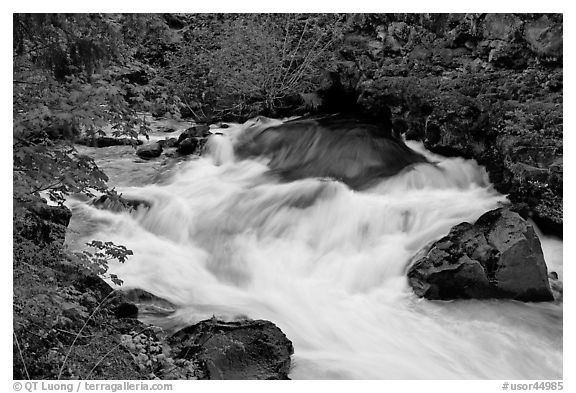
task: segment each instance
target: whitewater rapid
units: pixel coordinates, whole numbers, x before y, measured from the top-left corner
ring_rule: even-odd
[[[129,247],[135,253],[125,264],[111,264],[110,271],[124,279],[124,288],[138,287],[169,300],[180,308],[165,321],[166,326],[182,326],[215,316],[228,320],[245,317],[274,321],[294,344],[291,379],[562,379],[562,303],[529,304],[498,300],[435,302],[417,298],[409,288],[405,274],[412,257],[421,247],[447,233],[452,225],[475,219],[506,200],[492,188],[484,169],[471,160],[441,157],[426,151],[421,144],[408,142],[410,147],[424,155],[435,164],[418,164],[363,191],[355,191],[336,180],[313,178],[284,182],[269,174],[265,159],[236,160],[232,146],[242,127],[238,125],[210,138],[206,154],[176,164],[160,176],[153,176],[154,183],[134,185],[133,178],[121,176],[122,165],[118,165],[116,189],[126,197],[149,201],[153,207],[130,214],[99,210],[82,202],[70,202],[74,215],[87,229],[82,238],[106,240]],[[562,274],[562,241],[541,237],[548,270]]]

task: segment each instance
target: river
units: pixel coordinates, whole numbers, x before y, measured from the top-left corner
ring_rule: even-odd
[[[233,144],[245,126],[234,125],[211,136],[204,156],[141,162],[130,147],[79,148],[92,156],[111,178],[110,183],[126,197],[148,200],[153,207],[130,214],[98,210],[79,200],[67,201],[72,210],[77,245],[85,240],[100,239],[125,245],[135,253],[125,264],[111,264],[110,271],[124,280],[124,288],[140,287],[178,305],[177,313],[158,323],[175,328],[217,315],[225,320],[246,317],[274,321],[294,344],[291,379],[562,379],[562,303],[524,303],[506,300],[429,301],[415,297],[407,283],[406,271],[413,255],[423,246],[447,233],[452,225],[474,220],[506,199],[493,188],[484,169],[471,160],[441,157],[425,150],[421,143],[407,142],[409,146],[437,164],[420,164],[358,192],[340,182],[325,178],[306,178],[287,182],[270,175],[264,158],[235,159]],[[549,272],[556,271],[562,277],[562,240],[540,236]],[[166,136],[156,133],[152,139]]]

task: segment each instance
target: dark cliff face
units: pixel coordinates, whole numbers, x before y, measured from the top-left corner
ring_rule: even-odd
[[[422,140],[429,150],[446,155],[473,158],[488,169],[491,180],[499,191],[506,194],[524,216],[531,216],[545,232],[562,235],[563,173],[562,124],[563,120],[562,15],[522,14],[380,14],[376,15],[359,15],[353,28],[345,38],[333,67],[332,85],[325,87],[322,94],[334,93],[335,86],[341,89],[339,96],[355,95],[354,105],[347,106],[358,113],[373,113],[409,139]]]

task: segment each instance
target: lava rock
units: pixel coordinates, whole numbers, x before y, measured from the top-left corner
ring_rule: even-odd
[[[452,228],[448,235],[435,242],[422,258],[418,259],[408,270],[408,281],[416,294],[425,298],[446,300],[464,298],[509,298],[524,301],[550,301],[554,299],[550,287],[547,270],[539,240],[532,226],[516,213],[503,208],[486,212],[474,224],[462,223]]]
[[[141,158],[146,159],[155,158],[160,156],[163,150],[161,145],[157,142],[153,142],[142,146],[136,151],[136,154]]]
[[[242,380],[251,379],[265,380],[272,379],[287,379],[291,361],[290,357],[293,353],[293,345],[280,329],[271,322],[262,320],[248,320],[233,322],[226,322],[213,319],[203,321],[178,331],[167,340],[172,349],[172,356],[176,359],[197,360],[208,379]]]

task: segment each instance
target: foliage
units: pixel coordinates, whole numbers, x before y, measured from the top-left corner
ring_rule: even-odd
[[[90,242],[90,250],[77,254],[69,253],[62,245],[65,227],[59,222],[50,222],[54,216],[41,198],[44,194],[61,205],[68,194],[81,193],[91,196],[95,192],[107,192],[106,176],[89,157],[79,154],[72,144],[80,134],[99,135],[104,127],[111,125],[113,135],[135,137],[148,131],[146,120],[136,112],[146,108],[148,92],[130,78],[130,74],[147,66],[134,58],[137,45],[122,32],[123,15],[79,14],[14,14],[13,59],[13,188],[15,205],[13,250],[14,298],[14,378],[53,378],[63,370],[66,376],[79,376],[73,369],[82,363],[65,364],[75,342],[85,357],[98,353],[98,344],[113,340],[106,331],[109,310],[100,310],[97,318],[93,315],[106,286],[97,275],[106,275],[109,261],[113,259],[123,262],[132,252],[124,247],[98,241]],[[94,331],[80,334],[88,323],[99,326]],[[45,214],[38,214],[33,206],[44,205]],[[113,282],[121,284],[117,277],[109,275]],[[82,346],[90,346],[88,352]]]
[[[241,116],[261,113],[272,114],[291,97],[318,89],[321,74],[328,68],[336,42],[340,42],[347,16],[336,14],[262,14],[234,15],[217,15],[198,20],[196,16],[184,36],[180,51],[172,54],[170,68],[167,72],[167,79],[179,78],[182,82],[177,94],[196,116],[203,115],[204,107],[201,103],[209,102],[218,118],[230,114]]]
[[[85,250],[74,254],[78,259],[77,264],[101,276],[105,276],[108,269],[108,261],[112,260],[116,260],[121,263],[124,263],[129,255],[133,255],[133,252],[122,245],[116,245],[111,242],[104,242],[94,240],[87,244],[88,247],[96,251],[89,251]],[[124,282],[118,278],[116,274],[110,274],[109,276],[112,282],[117,285],[120,285]]]
[[[60,144],[49,146],[44,144],[30,145],[13,150],[14,164],[13,179],[15,196],[21,200],[29,200],[41,192],[46,192],[51,199],[63,204],[65,196],[74,193],[84,193],[93,197],[92,190],[105,192],[107,176],[97,168],[93,160],[86,156],[80,155],[70,145]]]
[[[126,40],[122,28],[122,15],[80,14],[14,14],[13,73],[13,144],[15,195],[17,199],[25,200],[41,191],[47,191],[51,198],[61,203],[66,195],[76,192],[92,195],[93,190],[104,191],[106,177],[89,158],[78,155],[72,145],[73,139],[83,133],[93,135],[103,134],[103,128],[111,124],[113,136],[127,136],[134,138],[149,131],[145,118],[139,116],[137,110],[146,109],[146,90],[131,82],[128,76],[143,65],[133,58],[135,51],[130,40]]]
[[[101,290],[102,286],[88,283],[100,281],[94,273],[68,260],[64,254],[62,248],[55,243],[40,247],[32,242],[15,238],[14,249],[14,379],[56,379],[62,368],[62,377],[77,379],[86,373],[79,373],[84,367],[90,369],[115,340],[113,331],[110,326],[110,306],[114,304],[114,299]],[[119,370],[117,376],[122,378],[126,370]]]

